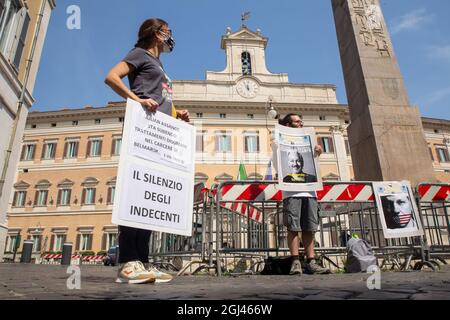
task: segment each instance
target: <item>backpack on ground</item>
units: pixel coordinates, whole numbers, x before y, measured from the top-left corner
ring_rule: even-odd
[[[282,257],[273,257],[269,256],[264,262],[264,268],[261,272],[261,275],[287,275],[289,274],[292,262],[292,258],[290,256]]]
[[[347,254],[346,269],[348,273],[366,272],[369,266],[377,265],[377,260],[373,253],[373,250],[369,243],[363,239],[351,238],[347,244]]]

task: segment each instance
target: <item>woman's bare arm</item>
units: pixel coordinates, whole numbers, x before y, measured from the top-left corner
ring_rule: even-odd
[[[119,95],[125,99],[129,98],[139,102],[150,111],[153,112],[159,107],[158,103],[152,99],[141,99],[130,90],[124,83],[122,79],[129,74],[134,71],[134,67],[131,65],[123,61],[121,61],[115,66],[110,70],[105,79],[105,83],[109,86]]]

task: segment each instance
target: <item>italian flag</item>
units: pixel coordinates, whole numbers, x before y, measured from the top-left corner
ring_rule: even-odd
[[[243,163],[241,161],[239,168],[237,179],[238,181],[247,180],[247,176],[245,167]]]

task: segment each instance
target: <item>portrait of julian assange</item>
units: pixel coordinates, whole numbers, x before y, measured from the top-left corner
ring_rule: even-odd
[[[406,193],[394,193],[396,194],[384,195],[380,196],[384,215],[386,223],[388,229],[409,229],[407,228],[417,229],[418,227],[416,222],[412,204],[409,195]]]
[[[283,147],[281,150],[281,161],[283,178],[283,182],[290,183],[314,183],[318,181],[317,177],[312,149],[311,147],[301,146],[297,146],[293,147],[291,146],[289,147]]]

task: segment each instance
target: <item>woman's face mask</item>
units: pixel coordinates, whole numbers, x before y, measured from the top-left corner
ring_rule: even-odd
[[[161,33],[164,39],[163,42],[163,52],[167,53],[172,52],[175,46],[175,41],[172,36],[171,31],[169,28],[168,32],[164,31],[161,31]]]

